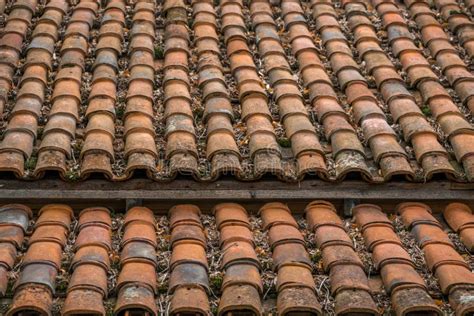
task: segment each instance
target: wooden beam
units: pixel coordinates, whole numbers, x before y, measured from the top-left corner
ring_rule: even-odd
[[[32,182],[27,182],[15,180],[0,180],[0,200],[45,199],[105,200],[118,199],[141,199],[150,201],[183,200],[215,200],[242,201],[282,199],[289,200],[330,199],[358,199],[362,200],[373,199],[388,200],[392,199],[409,200],[445,200],[449,199],[466,200],[474,200],[474,184],[459,184],[443,181],[420,184],[403,182],[395,182],[384,184],[371,184],[359,181],[347,181],[339,183],[329,183],[317,180],[310,180],[295,184],[269,180],[264,180],[256,182],[241,182],[233,180],[224,180],[211,183],[200,183],[190,180],[178,180],[168,183],[160,183],[142,179],[134,179],[124,182],[111,182],[104,180],[89,180],[77,183],[67,183],[60,180],[44,180]]]

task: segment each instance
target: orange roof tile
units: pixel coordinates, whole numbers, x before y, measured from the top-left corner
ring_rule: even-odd
[[[5,16],[0,47],[0,110],[3,114],[0,147],[0,172],[11,173],[22,179],[38,179],[54,173],[67,180],[85,179],[99,175],[119,182],[141,174],[158,181],[170,180],[183,173],[200,181],[212,181],[228,173],[241,180],[256,180],[269,173],[284,181],[295,181],[309,176],[338,182],[350,174],[374,183],[386,182],[399,175],[417,183],[440,176],[463,182],[474,180],[473,97],[474,78],[470,70],[474,47],[471,3],[461,5],[453,0],[428,2],[407,0],[402,4],[391,1],[342,1],[341,5],[326,0],[313,0],[307,3],[295,0],[281,0],[278,7],[270,1],[195,1],[189,4],[184,1],[140,1],[132,5],[120,1],[101,3],[91,0],[83,0],[69,8],[64,0],[52,0],[43,7],[32,0],[0,4],[0,10]],[[409,19],[400,13],[409,12]]]
[[[134,312],[156,315],[167,311],[173,315],[184,313],[213,314],[222,315],[228,312],[251,312],[259,316],[273,311],[284,314],[308,312],[318,315],[362,312],[377,315],[393,311],[398,315],[414,312],[441,314],[455,311],[459,316],[473,311],[474,305],[463,297],[471,294],[474,285],[471,256],[458,240],[466,242],[462,231],[469,228],[470,210],[463,204],[451,203],[444,214],[447,224],[442,219],[441,214],[431,214],[427,206],[420,203],[402,203],[397,210],[400,215],[371,204],[361,204],[352,208],[353,219],[341,217],[331,202],[315,201],[306,206],[305,217],[291,211],[285,204],[274,202],[263,205],[257,214],[249,214],[241,205],[233,203],[219,204],[202,214],[198,206],[182,204],[171,207],[168,216],[161,216],[146,207],[133,207],[123,215],[103,207],[93,207],[82,210],[76,217],[67,205],[51,204],[33,212],[24,205],[11,204],[0,207],[0,225],[5,237],[0,240],[0,296],[5,299],[0,307],[10,315],[32,310],[47,316],[60,311],[64,315],[81,313],[98,314]]]

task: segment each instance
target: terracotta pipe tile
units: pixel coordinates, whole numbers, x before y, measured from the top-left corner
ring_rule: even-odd
[[[372,259],[376,268],[379,269],[386,265],[397,263],[404,264],[408,264],[414,267],[414,263],[412,261],[410,256],[402,246],[388,242],[386,243],[381,243],[375,246],[372,251]]]
[[[276,246],[273,250],[273,269],[276,271],[282,266],[289,263],[299,263],[306,266],[311,267],[311,261],[304,245],[300,244],[281,244]]]
[[[385,214],[382,213],[382,209],[379,206],[371,204],[360,204],[352,208],[353,215],[355,218],[357,224],[363,232],[368,228],[373,226],[382,227],[380,228],[387,227],[393,229],[392,223]]]
[[[243,264],[243,263],[259,265],[257,257],[253,245],[246,242],[240,241],[236,241],[226,245],[225,248],[222,248],[223,256],[221,266],[225,269],[231,265],[236,264]]]
[[[189,204],[187,205],[180,205],[172,207],[169,212],[170,222],[170,227],[173,228],[179,225],[186,225],[190,223],[194,223],[196,225],[201,225],[201,221],[199,216],[201,215],[200,209],[194,205]]]
[[[370,226],[363,231],[364,241],[370,251],[373,251],[374,247],[381,244],[388,243],[401,246],[401,243],[398,237],[394,231],[392,227],[389,228],[385,226]]]
[[[128,310],[137,310],[143,312],[147,312],[155,316],[157,315],[157,309],[154,298],[154,293],[148,288],[137,285],[131,284],[130,285],[121,287],[118,294],[117,299],[116,305],[114,311],[117,314],[121,314]]]
[[[290,315],[293,313],[302,313],[306,312],[315,315],[322,315],[321,309],[312,289],[307,288],[293,287],[289,287],[291,288],[286,288],[280,291],[277,301],[277,310],[281,312],[282,315]]]
[[[336,245],[346,245],[352,247],[352,241],[349,237],[343,228],[327,225],[319,227],[315,231],[315,241],[318,247],[322,249],[329,246]],[[310,216],[312,215],[307,215]]]
[[[80,232],[76,239],[75,246],[77,248],[88,246],[101,246],[110,251],[111,249],[111,232],[110,227],[104,226],[93,225],[80,228]]]
[[[156,237],[155,231],[155,227],[149,223],[133,221],[127,225],[127,228],[124,233],[122,240],[122,246],[124,246],[128,243],[134,241],[143,241],[148,243],[151,245],[156,247],[157,242]]]
[[[33,234],[28,241],[29,244],[33,244],[39,242],[54,242],[61,246],[66,245],[67,237],[67,231],[62,227],[55,225],[44,225],[38,226],[35,230]]]
[[[157,265],[156,254],[156,250],[154,246],[146,242],[138,240],[140,241],[132,241],[126,244],[122,249],[120,259],[122,264],[129,262],[147,262],[153,265]]]
[[[27,288],[31,285],[34,284],[43,286],[45,291],[50,292],[47,294],[51,295],[54,290],[55,284],[55,279],[57,275],[57,268],[51,264],[41,263],[30,263],[32,264],[25,265],[22,270],[20,276],[15,283],[14,288],[15,293],[20,292],[22,288]],[[21,305],[21,301],[16,303]],[[14,298],[15,302],[19,299]],[[13,306],[17,304],[13,303]]]
[[[29,223],[29,219],[33,216],[32,212],[30,208],[24,205],[18,204],[8,204],[0,207],[0,226],[4,226],[8,227],[12,226],[16,226],[20,228],[26,233]],[[16,246],[20,246],[19,244]]]
[[[62,315],[76,315],[80,314],[95,315],[105,315],[105,310],[103,306],[102,299],[103,299],[101,294],[95,291],[86,289],[79,289],[70,291],[64,303],[62,311],[61,310]]]
[[[246,211],[243,207],[238,204],[232,203],[222,203],[217,205],[213,208],[213,212],[216,217],[216,224],[218,229],[221,229],[223,226],[231,224],[235,225],[237,224],[249,227],[250,229],[250,223]]]
[[[396,311],[397,315],[408,315],[411,313],[416,313],[436,315],[442,315],[442,311],[435,304],[432,299],[426,291],[426,290],[419,288],[403,288],[403,287],[398,290],[396,290],[392,293],[391,302],[393,309]]]
[[[13,302],[11,307],[5,315],[11,316],[16,315],[24,311],[33,311],[39,313],[39,315],[52,315],[51,310],[53,306],[53,300],[48,288],[44,286],[40,285],[34,285],[32,286],[24,287],[18,290],[15,294]]]
[[[207,273],[207,269],[200,264],[192,263],[182,263],[175,266],[170,277],[169,286],[169,290],[172,294],[178,287],[185,286],[198,286],[204,289],[208,292],[209,290],[209,283]]]
[[[308,225],[312,231],[313,231],[322,226],[334,226],[344,228],[343,223],[339,216],[337,215],[335,207],[329,202],[318,200],[310,203],[306,206],[305,211],[306,218],[308,222]]]
[[[436,276],[438,279],[441,289],[444,294],[449,294],[451,290],[457,286],[471,288],[474,283],[474,277],[472,273],[465,267],[457,265],[451,265],[447,264],[439,267],[436,271]],[[462,302],[462,299],[459,301]]]
[[[126,227],[129,223],[136,222],[141,222],[148,223],[154,225],[155,225],[155,220],[153,214],[153,213],[149,208],[136,206],[127,211],[124,218],[124,224]]]
[[[145,287],[154,292],[156,291],[157,284],[155,266],[147,262],[128,262],[123,265],[117,280],[117,288],[120,289],[126,286],[136,284],[142,287]]]
[[[362,229],[365,242],[372,254],[372,259],[375,266],[380,272],[385,289],[391,295],[392,305],[397,315],[404,315],[407,313],[416,311],[436,314],[441,316],[441,312],[427,292],[427,288],[422,278],[415,270],[415,265],[412,261],[410,256],[402,247],[399,238],[394,232],[390,221],[380,208],[374,205],[360,205],[355,208],[354,214],[357,225]],[[385,225],[383,226],[371,226],[370,221],[366,221],[369,217],[374,221],[374,225]],[[435,226],[421,224],[414,228],[426,226],[431,227]],[[374,244],[372,240],[378,240]],[[369,228],[363,229],[364,225]]]
[[[255,265],[251,264],[247,264],[237,264],[229,266],[225,271],[225,275],[221,289],[222,291],[228,288],[228,287],[236,285],[249,284],[256,288],[260,294],[263,294],[263,287],[260,275],[259,269]]]
[[[87,264],[93,264],[102,266],[106,270],[110,266],[109,251],[105,248],[101,246],[90,245],[83,247],[79,248],[75,253],[73,259],[71,263],[71,269],[75,269],[76,265]]]
[[[298,287],[305,287],[314,291],[315,285],[314,281],[311,274],[311,270],[306,266],[298,265],[285,265],[280,267],[278,271],[277,285],[277,289],[279,293],[283,290],[287,288]]]
[[[323,262],[323,266],[326,271],[330,271],[334,266],[339,265],[343,265],[348,264],[357,265],[363,267],[362,261],[360,259],[353,249],[353,248],[346,245],[333,245],[322,250]]]
[[[221,228],[220,233],[220,247],[224,247],[229,244],[234,242],[241,241],[246,242],[254,246],[254,242],[252,233],[248,227],[239,225],[226,225]]]
[[[181,313],[193,313],[197,315],[206,315],[210,313],[210,308],[209,303],[206,292],[202,288],[193,286],[183,286],[175,290],[174,294],[169,307],[170,315],[178,315]]]
[[[68,293],[74,292],[79,289],[88,289],[95,292],[99,293],[103,297],[105,297],[107,292],[107,274],[103,267],[97,265],[91,264],[81,264],[75,268],[70,281],[68,285]]]
[[[441,227],[437,220],[431,215],[431,211],[427,205],[422,203],[416,203],[412,202],[410,203],[402,203],[397,206],[397,211],[401,216],[402,220],[407,227],[411,228],[417,225],[422,224],[432,225]]]
[[[298,228],[290,225],[276,225],[271,228],[268,235],[272,248],[282,244],[295,244],[299,243],[303,245],[306,243],[303,237]]]
[[[421,247],[424,247],[431,244],[439,244],[443,245],[452,246],[452,243],[446,233],[443,232],[439,227],[432,225],[419,224],[412,228],[412,232],[415,236],[419,243]]]
[[[38,218],[35,224],[35,227],[38,227],[42,225],[61,225],[65,227],[63,228],[69,229],[70,223],[73,216],[73,211],[69,206],[62,204],[50,204],[41,208],[38,213]]]
[[[466,246],[471,252],[474,247],[474,238],[472,234],[474,231],[474,217],[471,210],[467,205],[460,203],[450,203],[445,209],[443,213],[445,219],[450,227],[456,232],[460,235],[460,239]]]
[[[156,270],[157,263],[156,254],[156,248],[155,221],[151,210],[144,207],[134,207],[127,211],[124,220],[125,231],[123,241],[126,234],[129,241],[123,242],[120,261],[122,267],[117,282],[117,289],[118,293],[115,308],[115,313],[133,310],[138,310],[147,311],[155,315],[157,314],[157,308],[154,299],[157,287]],[[148,227],[146,231],[133,229],[133,223],[138,224],[143,224]],[[151,229],[154,238],[150,240],[151,236],[148,231]]]
[[[262,307],[260,302],[260,298],[257,290],[253,287],[248,285],[242,284],[236,285],[229,285],[226,289],[222,294],[218,309],[218,315],[220,316],[224,315],[229,312],[234,313],[250,313],[254,315],[262,315]]]
[[[203,265],[207,269],[208,267],[206,255],[206,252],[202,245],[193,243],[186,241],[181,242],[173,244],[173,250],[171,256],[170,262],[170,266],[171,270],[177,265],[185,263],[197,263]]]
[[[365,273],[361,267],[357,265],[349,264],[339,264],[341,265],[336,265],[330,270],[329,275],[331,282],[331,291],[333,295],[341,291],[348,290],[352,290],[357,289],[369,292],[368,282]]]
[[[424,245],[423,250],[427,266],[431,271],[436,272],[437,268],[444,265],[449,265],[451,266],[456,265],[465,267],[469,270],[469,265],[465,262],[462,256],[456,252],[453,247],[449,245],[433,244],[429,244],[425,246]]]
[[[405,286],[426,288],[426,287],[424,282],[420,275],[414,270],[412,265],[401,263],[395,263],[389,264],[383,266],[380,271],[386,289],[389,293],[396,289],[396,288]]]
[[[206,241],[204,233],[200,226],[192,225],[179,225],[174,227],[171,233],[171,237],[170,241],[171,245],[173,245],[178,242],[187,241],[191,241],[200,244],[205,248]]]
[[[8,272],[12,269],[16,259],[17,254],[16,249],[14,245],[9,243],[0,243],[0,296],[4,296],[7,290],[9,277],[8,276]]]
[[[268,203],[260,208],[259,212],[262,217],[263,223],[263,229],[269,229],[273,226],[282,224],[286,225],[290,225],[296,228],[298,227],[298,225],[293,217],[289,208],[285,204],[279,203]]]

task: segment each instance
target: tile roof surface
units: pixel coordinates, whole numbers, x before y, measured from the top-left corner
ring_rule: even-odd
[[[433,214],[427,205],[419,203],[402,203],[394,210],[383,210],[374,204],[359,204],[352,209],[353,217],[343,218],[330,202],[314,201],[307,205],[304,215],[293,213],[285,204],[273,202],[263,205],[257,214],[250,214],[240,204],[228,203],[219,204],[205,214],[195,205],[183,204],[172,207],[167,216],[162,216],[145,207],[133,207],[123,214],[101,207],[91,207],[74,214],[70,206],[52,203],[32,212],[28,207],[16,203],[0,207],[0,311],[6,315],[22,315],[31,311],[36,315],[112,315],[155,315],[159,314],[180,315],[259,315],[271,313],[282,315],[338,315],[356,313],[368,315],[416,313],[426,315],[473,315],[474,302],[468,298],[474,296],[474,258],[472,254],[472,234],[467,234],[474,226],[474,215],[466,204],[450,203],[441,214]]]
[[[101,1],[83,0],[71,3],[64,0],[38,1],[34,0],[1,1],[0,6],[0,111],[3,115],[0,121],[0,172],[12,173],[20,178],[35,179],[54,173],[69,181],[100,175],[118,181],[145,173],[149,178],[162,181],[184,174],[201,181],[212,181],[224,174],[232,174],[238,179],[255,180],[267,173],[288,182],[312,176],[336,182],[349,175],[373,182],[385,182],[397,175],[420,183],[437,175],[461,182],[474,181],[474,77],[471,70],[474,51],[474,2],[469,0],[395,1],[324,0],[238,1]]]

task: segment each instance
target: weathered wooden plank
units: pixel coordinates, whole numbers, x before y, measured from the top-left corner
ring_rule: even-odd
[[[25,203],[35,208],[45,204],[62,202],[70,204],[76,209],[91,206],[106,206],[120,212],[125,211],[128,205],[133,205],[132,200],[138,201],[160,213],[164,213],[173,205],[180,203],[193,203],[199,205],[206,213],[218,202],[236,202],[244,204],[250,211],[255,211],[267,201],[281,201],[289,204],[295,212],[301,213],[308,202],[318,199],[324,199],[335,203],[342,213],[344,202],[349,199],[364,203],[375,203],[383,206],[388,211],[392,211],[395,205],[404,201],[425,201],[438,211],[442,206],[453,200],[474,204],[474,184],[456,184],[444,181],[421,184],[398,182],[374,185],[359,181],[347,181],[335,184],[319,181],[304,181],[298,184],[291,184],[270,180],[249,183],[232,180],[225,180],[212,183],[200,183],[190,180],[176,180],[170,183],[159,183],[143,179],[134,179],[129,181],[114,183],[104,180],[90,180],[78,183],[68,183],[58,180],[44,180],[36,182],[27,182],[15,180],[0,180],[0,203]]]

